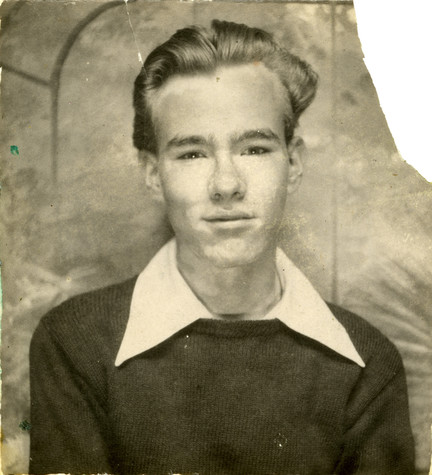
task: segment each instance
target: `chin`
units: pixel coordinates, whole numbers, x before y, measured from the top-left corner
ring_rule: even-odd
[[[221,242],[207,245],[203,247],[203,253],[208,260],[214,265],[218,267],[225,268],[236,267],[248,265],[260,259],[264,254],[267,248],[256,241],[253,243],[247,240],[233,238],[231,239],[226,239]]]

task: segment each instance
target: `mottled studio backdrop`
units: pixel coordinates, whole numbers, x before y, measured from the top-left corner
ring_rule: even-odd
[[[432,313],[432,187],[398,155],[363,60],[356,29],[355,14],[350,2],[318,3],[147,2],[142,0],[127,3],[136,37],[135,42],[124,2],[82,1],[6,1],[2,7],[2,166],[1,189],[2,229],[1,250],[4,308],[2,326],[3,399],[2,403],[3,471],[27,472],[29,423],[28,352],[30,337],[39,320],[48,309],[72,295],[128,278],[139,272],[170,235],[162,213],[143,187],[143,176],[131,140],[133,114],[131,101],[132,83],[140,68],[136,49],[144,56],[180,27],[193,23],[208,25],[212,18],[233,20],[268,29],[301,56],[308,60],[320,74],[320,89],[315,102],[302,118],[300,129],[309,150],[302,187],[290,204],[281,234],[281,245],[324,296],[362,315],[396,343],[404,359],[408,377],[412,424],[415,432],[418,470],[427,472],[430,458],[430,406],[432,399],[431,335]]]

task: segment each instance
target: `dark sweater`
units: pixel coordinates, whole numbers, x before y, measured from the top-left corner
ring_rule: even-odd
[[[231,322],[201,319],[157,346],[115,367],[114,361],[126,327],[135,279],[122,284],[75,297],[53,310],[42,319],[33,337],[31,348],[31,452],[30,473],[132,473],[160,474],[177,473],[222,474],[315,474],[339,473],[413,474],[413,442],[409,420],[404,370],[397,350],[382,334],[360,318],[331,304],[331,311],[345,327],[367,366],[362,368],[319,343],[293,331],[277,320]]]

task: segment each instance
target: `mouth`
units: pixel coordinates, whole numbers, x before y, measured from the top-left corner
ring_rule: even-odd
[[[250,227],[254,222],[254,216],[246,213],[240,212],[219,212],[212,215],[208,216],[204,218],[204,221],[208,223],[208,225],[216,231],[221,232],[239,232],[243,230],[250,229]]]
[[[234,213],[220,213],[209,216],[204,218],[205,221],[212,223],[221,223],[230,222],[245,221],[253,219],[253,216],[250,215],[246,213],[241,213],[238,212]]]

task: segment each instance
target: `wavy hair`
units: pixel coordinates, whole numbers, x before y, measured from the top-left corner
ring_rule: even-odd
[[[133,101],[135,112],[133,139],[136,149],[157,153],[157,142],[152,115],[150,100],[152,94],[164,85],[169,78],[175,75],[192,75],[214,72],[219,66],[239,65],[260,62],[278,76],[287,93],[287,99],[290,106],[284,116],[285,126],[285,138],[287,145],[291,140],[300,115],[309,105],[315,96],[318,77],[309,64],[290,52],[275,41],[272,35],[261,29],[249,27],[243,24],[217,20],[213,20],[209,30],[195,25],[179,30],[167,41],[154,49],[148,56],[135,81]]]

